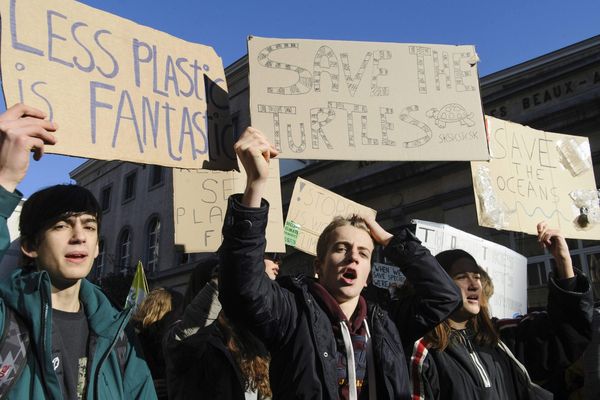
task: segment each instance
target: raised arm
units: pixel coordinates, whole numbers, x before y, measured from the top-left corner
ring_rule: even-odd
[[[293,329],[297,312],[293,297],[288,291],[269,279],[264,270],[265,234],[268,212],[268,203],[263,199],[264,189],[268,176],[268,166],[270,158],[278,154],[276,150],[260,132],[252,128],[248,128],[235,145],[235,150],[246,172],[248,178],[244,195],[231,195],[223,229],[223,242],[219,251],[220,260],[219,299],[228,318],[240,322],[246,326],[269,347],[276,346],[282,342]]]
[[[543,387],[553,392],[556,398],[566,398],[564,378],[567,369],[581,357],[591,338],[591,328],[593,300],[590,282],[584,275],[574,269],[565,237],[559,230],[549,227],[545,221],[537,224],[538,240],[541,246],[548,249],[554,258],[556,266],[548,279],[548,298],[547,313],[534,313],[515,319],[501,320],[496,323],[502,340],[526,367],[533,381],[541,383]]]
[[[237,142],[234,147],[236,153],[240,159],[247,175],[247,183],[241,203],[243,206],[251,208],[260,208],[262,199],[269,174],[269,159],[278,155],[278,151],[272,146],[261,132],[249,126]]]
[[[198,293],[184,311],[181,319],[170,328],[168,336],[170,341],[180,341],[194,334],[199,330],[212,324],[217,318],[221,310],[221,305],[218,299],[218,281],[215,277],[205,285]]]
[[[591,326],[593,306],[593,299],[590,282],[584,275],[576,272],[573,266],[567,243],[563,234],[557,229],[550,228],[546,222],[541,222],[537,225],[538,235],[538,240],[542,246],[548,249],[554,258],[556,266],[550,276],[549,283],[548,314],[559,334],[564,335],[564,339],[571,342],[564,344],[569,347],[574,346],[573,357],[579,357],[580,349],[584,347],[583,343],[591,339]]]
[[[374,240],[384,247],[384,254],[396,264],[401,270],[414,290],[414,294],[393,302],[390,307],[389,313],[399,330],[403,343],[407,345],[411,344],[444,320],[461,305],[462,296],[458,288],[432,255],[406,226],[395,236],[383,229],[373,218],[368,218],[367,222]]]
[[[7,221],[21,199],[21,194],[16,191],[17,186],[25,176],[29,165],[30,152],[34,152],[34,159],[39,160],[44,152],[44,145],[57,143],[52,132],[58,128],[56,124],[44,119],[46,116],[41,111],[23,104],[18,104],[11,107],[0,115],[0,259],[2,258],[10,243]]]
[[[538,241],[543,248],[547,248],[553,256],[556,263],[556,267],[555,272],[558,279],[566,279],[575,277],[575,275],[569,250],[567,243],[561,232],[557,229],[550,228],[546,222],[544,221],[537,223]]]

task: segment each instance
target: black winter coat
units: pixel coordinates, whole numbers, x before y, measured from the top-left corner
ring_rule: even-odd
[[[197,333],[177,342],[171,342],[167,349],[170,359],[176,360],[171,367],[170,374],[177,377],[176,381],[169,385],[169,394],[171,399],[226,400],[245,400],[242,375],[230,352],[224,344],[225,340],[217,322],[201,329]]]
[[[223,231],[224,239],[220,252],[219,299],[229,319],[234,319],[246,326],[266,345],[271,354],[270,379],[274,399],[338,399],[336,344],[330,320],[308,289],[308,277],[285,278],[277,282],[270,281],[264,272],[265,231],[267,220],[268,204],[264,199],[260,208],[248,208],[241,205],[238,194],[230,198]],[[412,343],[450,315],[461,303],[461,292],[425,247],[406,228],[385,248],[386,256],[396,263],[414,287],[416,295],[412,299],[393,304],[387,312],[376,306],[369,306],[367,321],[370,327],[376,375],[377,397],[381,399],[410,399],[407,363],[401,342]]]
[[[568,399],[568,390],[565,383],[565,370],[582,355],[591,337],[592,297],[589,280],[581,274],[570,280],[557,281],[551,276],[549,283],[548,313],[533,313],[521,318],[495,321],[502,340],[517,360],[526,368],[530,378],[555,395],[555,399]],[[414,399],[453,399],[468,400],[491,399],[538,399],[529,383],[526,373],[501,347],[480,346],[470,343],[476,352],[475,356],[471,355],[465,341],[454,340],[444,351],[427,348],[427,339],[420,339],[415,347],[411,361],[411,369]],[[497,389],[486,388],[486,380]],[[513,393],[506,392],[506,387],[515,389]],[[477,366],[479,362],[483,367],[483,371]]]

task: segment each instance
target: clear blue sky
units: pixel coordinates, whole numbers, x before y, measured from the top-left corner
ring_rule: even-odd
[[[246,38],[249,34],[270,37],[327,39],[453,44],[474,44],[481,60],[479,67],[480,75],[484,76],[588,38],[600,33],[600,1],[514,0],[502,1],[468,0],[462,1],[392,0],[386,1],[322,0],[288,1],[282,0],[256,1],[216,1],[172,0],[167,1],[145,0],[83,0],[86,4],[171,34],[186,40],[212,46],[222,58],[225,67],[246,54]],[[19,188],[26,196],[43,187],[69,181],[68,173],[84,160],[71,157],[47,155],[39,162],[33,162],[28,175]]]

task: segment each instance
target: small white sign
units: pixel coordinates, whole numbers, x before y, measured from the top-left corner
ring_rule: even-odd
[[[398,287],[402,285],[407,278],[401,272],[399,267],[393,265],[389,265],[380,263],[373,263],[372,270],[372,281],[374,285],[380,288],[387,289],[394,286]]]

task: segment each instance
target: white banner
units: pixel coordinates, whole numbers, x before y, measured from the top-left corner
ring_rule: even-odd
[[[419,220],[414,220],[417,226],[416,235],[421,241],[423,245],[435,255],[443,251],[453,249],[461,249],[466,251],[474,257],[477,262],[490,276],[494,285],[494,294],[490,300],[490,305],[492,316],[500,318],[511,318],[518,315],[524,315],[527,311],[527,258],[508,248],[457,229],[448,225]]]

